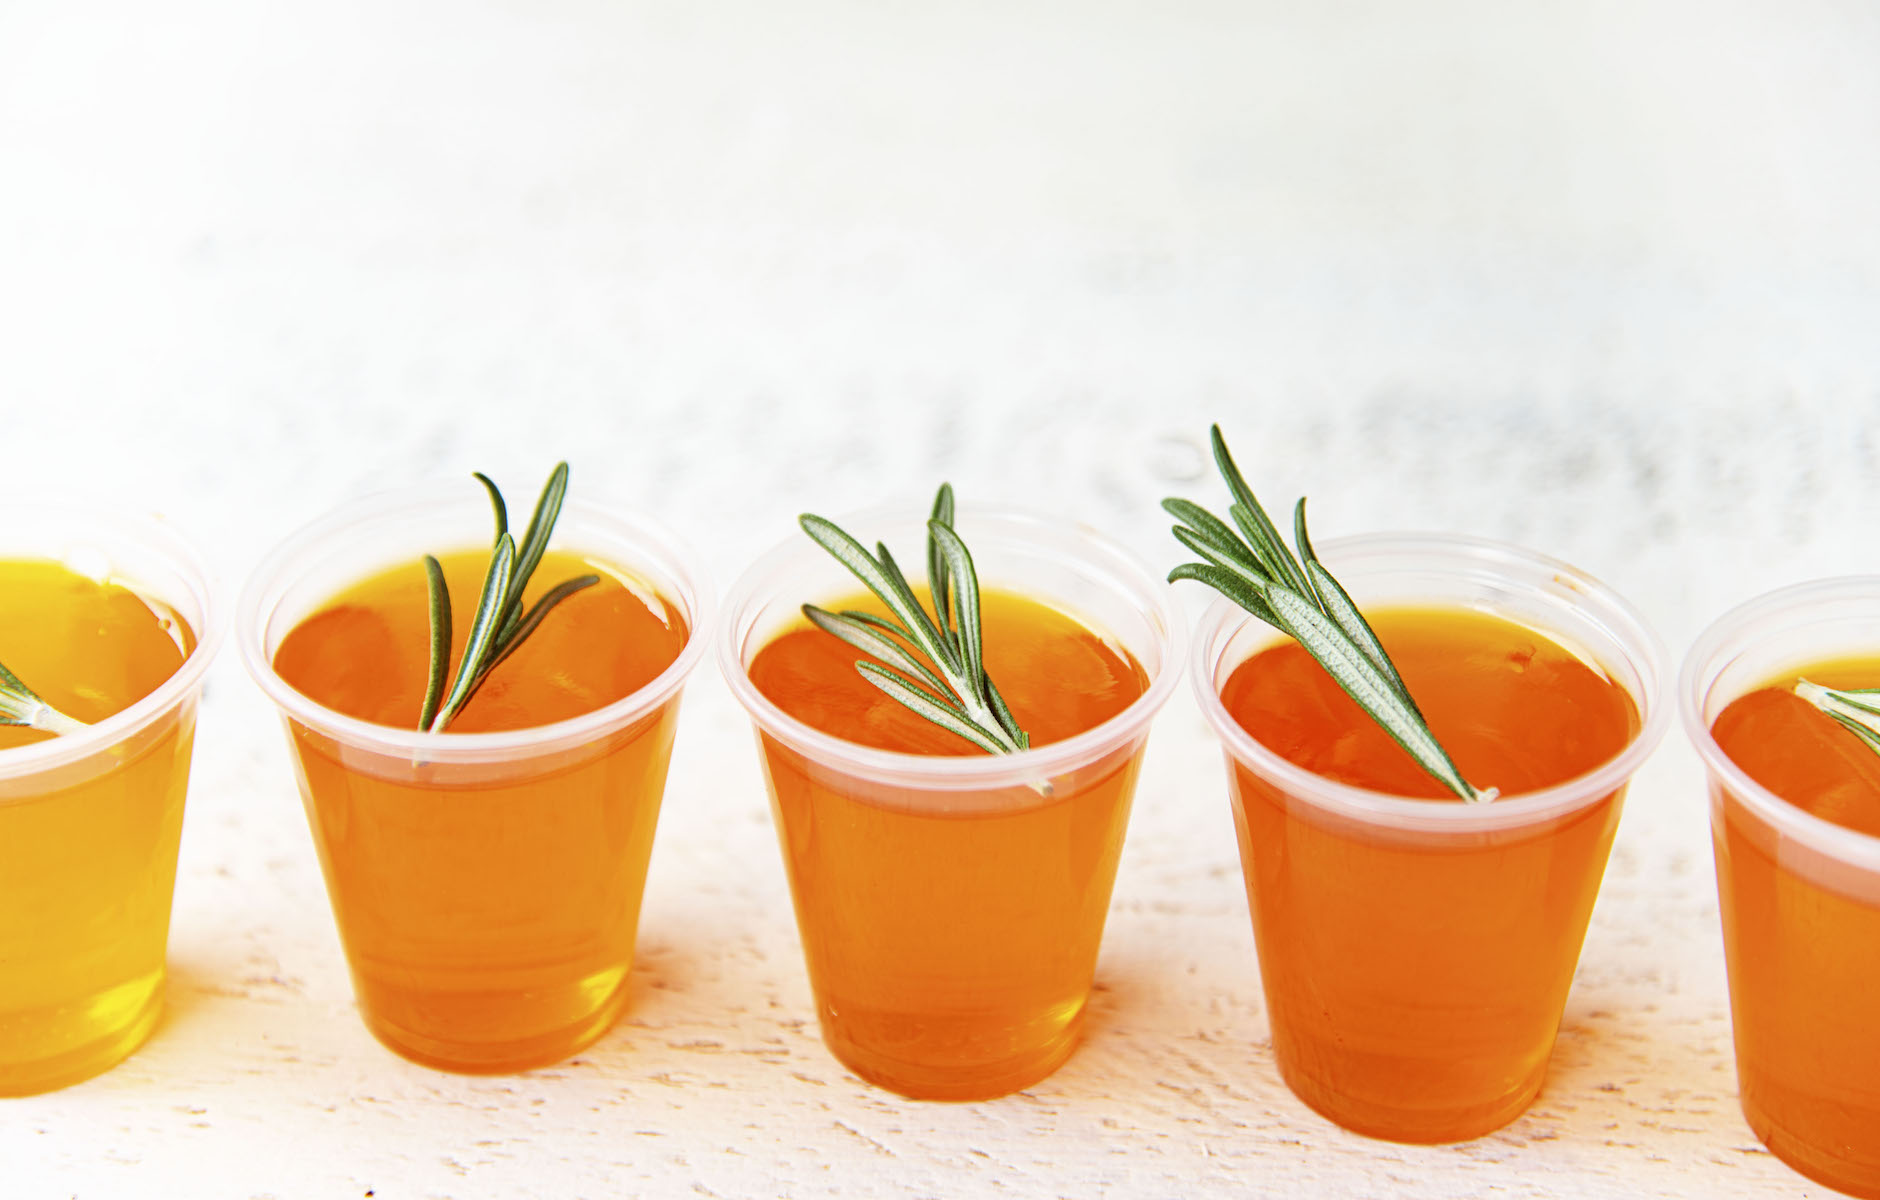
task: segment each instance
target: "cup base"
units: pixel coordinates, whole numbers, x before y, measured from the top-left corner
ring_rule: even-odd
[[[30,1025],[36,1032],[32,1040],[39,1045],[62,1045],[55,1053],[25,1061],[0,1062],[0,1096],[26,1096],[68,1087],[100,1074],[122,1062],[150,1037],[163,1012],[164,974],[161,970],[78,1002],[62,1005],[53,1013],[0,1014],[0,1037],[12,1038],[15,1026]],[[91,1037],[75,1046],[69,1044],[78,1029],[95,1024],[96,1013],[115,1013],[117,1017],[108,1032]]]
[[[1408,1144],[1439,1144],[1463,1142],[1482,1137],[1511,1123],[1528,1109],[1540,1091],[1544,1078],[1544,1070],[1504,1095],[1487,1102],[1463,1107],[1434,1107],[1390,1104],[1356,1099],[1281,1062],[1281,1077],[1295,1096],[1320,1115],[1347,1130],[1370,1138]]]
[[[422,1066],[461,1074],[484,1075],[511,1074],[553,1065],[577,1054],[599,1040],[614,1025],[625,1008],[628,995],[623,976],[620,984],[602,1003],[581,1020],[562,1027],[524,1037],[468,1040],[438,1037],[401,1027],[362,1008],[362,1019],[375,1038],[398,1055]]]
[[[1817,1146],[1796,1136],[1775,1122],[1749,1099],[1742,1100],[1742,1110],[1751,1129],[1768,1150],[1792,1169],[1818,1183],[1863,1200],[1880,1200],[1880,1163],[1857,1163],[1825,1153]]]
[[[956,1063],[909,1062],[865,1047],[824,1026],[823,1041],[834,1056],[861,1079],[910,1099],[956,1102],[991,1100],[1022,1090],[1050,1076],[1068,1060],[1080,1040],[1081,1012],[1047,1043],[1022,1055],[992,1062]]]

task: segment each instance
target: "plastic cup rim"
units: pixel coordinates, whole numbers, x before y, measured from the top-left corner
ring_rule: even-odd
[[[302,526],[278,543],[250,574],[237,606],[236,637],[246,670],[283,715],[351,746],[444,764],[500,761],[560,751],[585,743],[650,713],[677,693],[704,652],[714,614],[711,584],[695,553],[658,522],[603,497],[567,497],[553,545],[580,549],[581,539],[566,536],[569,515],[627,529],[635,541],[669,560],[677,575],[639,560],[620,564],[647,573],[687,609],[688,637],[673,661],[642,688],[599,708],[549,724],[486,733],[424,732],[376,724],[329,709],[291,686],[276,673],[263,645],[262,615],[272,611],[297,578],[284,578],[283,569],[296,555],[332,539],[340,530],[369,520],[388,522],[415,518],[420,510],[464,506],[482,497],[456,482],[440,482],[378,492],[347,503]],[[376,564],[361,562],[359,579],[369,576]]]
[[[1768,824],[1827,856],[1880,876],[1880,837],[1843,826],[1801,809],[1754,780],[1726,754],[1713,736],[1703,713],[1704,690],[1715,683],[1720,655],[1753,619],[1797,609],[1796,600],[1870,599],[1880,608],[1880,575],[1845,575],[1805,581],[1762,593],[1726,611],[1703,630],[1685,657],[1678,685],[1681,715],[1685,731],[1707,770],[1740,802]]]
[[[28,524],[21,518],[50,517],[81,529],[107,529],[113,525],[147,538],[146,545],[157,549],[187,583],[193,583],[200,590],[201,616],[198,627],[192,625],[196,643],[177,669],[147,696],[77,733],[65,734],[29,745],[0,750],[0,777],[15,778],[70,765],[124,741],[153,723],[199,686],[220,647],[228,622],[218,598],[219,587],[192,542],[165,519],[154,514],[115,512],[90,504],[37,502],[14,507],[11,519],[18,525]],[[136,590],[139,581],[125,580]],[[167,598],[151,593],[167,605]]]
[[[1604,602],[1644,653],[1641,661],[1623,644],[1617,648],[1639,676],[1643,695],[1631,695],[1641,709],[1641,728],[1619,753],[1590,770],[1542,789],[1475,804],[1402,796],[1332,781],[1296,765],[1263,745],[1236,722],[1220,699],[1212,659],[1254,618],[1224,598],[1215,599],[1203,618],[1193,646],[1192,685],[1204,715],[1236,762],[1247,763],[1293,799],[1375,826],[1460,834],[1484,833],[1541,823],[1578,810],[1625,785],[1653,751],[1671,723],[1667,648],[1637,609],[1602,581],[1562,560],[1509,542],[1470,535],[1403,531],[1370,533],[1329,539],[1315,547],[1331,565],[1347,554],[1375,550],[1412,551],[1419,549],[1466,556],[1485,564],[1517,564],[1573,579],[1577,591]],[[1274,629],[1275,640],[1286,636]]]
[[[1142,595],[1151,599],[1146,622],[1161,634],[1163,659],[1144,691],[1119,713],[1069,738],[1015,753],[952,756],[906,753],[863,746],[816,729],[779,709],[751,683],[741,655],[742,619],[767,584],[790,562],[827,554],[800,532],[772,546],[743,572],[727,593],[726,616],[716,642],[720,670],[733,694],[758,727],[819,762],[879,782],[922,791],[987,791],[1045,781],[1095,760],[1143,732],[1177,686],[1186,657],[1186,628],[1165,584],[1119,543],[1086,525],[1023,509],[959,506],[956,518],[989,534],[991,525],[1005,526],[1008,536],[1067,536],[1079,540],[1080,561],[1095,560],[1122,577],[1143,585]],[[926,518],[926,512],[904,506],[878,506],[829,518],[848,531]]]

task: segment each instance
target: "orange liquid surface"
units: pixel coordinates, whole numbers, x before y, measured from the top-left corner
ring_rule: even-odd
[[[1731,990],[1741,1103],[1752,1128],[1775,1153],[1809,1176],[1855,1195],[1880,1198],[1880,1022],[1874,1018],[1874,998],[1880,994],[1880,885],[1869,876],[1863,889],[1836,888],[1783,863],[1767,825],[1713,785],[1713,831]],[[1880,756],[1790,690],[1797,677],[1840,688],[1880,686],[1880,659],[1850,659],[1816,664],[1733,701],[1715,720],[1712,734],[1731,760],[1775,795],[1817,816],[1872,836],[1880,836]]]
[[[1544,635],[1498,618],[1456,610],[1397,609],[1384,611],[1371,621],[1434,733],[1469,782],[1510,796],[1561,783],[1617,755],[1640,729],[1636,707],[1625,690]],[[1283,757],[1325,778],[1397,796],[1455,800],[1350,699],[1301,647],[1289,640],[1265,650],[1236,669],[1221,692],[1224,704],[1244,728]]]
[[[166,941],[195,714],[191,699],[154,725],[72,768],[0,782],[0,1094],[23,1094],[73,1083],[115,1064],[145,1039],[160,1015]],[[177,672],[196,635],[175,613],[115,584],[99,584],[50,561],[0,561],[0,659],[46,701],[78,720],[98,722],[148,695]],[[52,734],[0,726],[0,766],[8,749],[48,740]]]
[[[1144,692],[1147,678],[1131,656],[1062,612],[1011,593],[987,589],[981,598],[985,665],[1034,748],[1071,737],[1121,712]],[[747,669],[752,683],[782,710],[821,731],[864,746],[923,755],[981,755],[985,751],[915,715],[856,672],[857,650],[806,623],[779,635],[762,649]],[[857,609],[885,616],[884,608],[871,597],[856,595],[835,602],[834,610]]]
[[[1540,1087],[1619,813],[1620,792],[1562,817],[1510,831],[1462,837],[1386,833],[1311,809],[1239,764],[1235,768],[1235,814],[1277,1058],[1293,1092],[1340,1125],[1375,1136],[1415,1142],[1453,1141],[1480,1135],[1518,1116]],[[1625,690],[1543,635],[1496,617],[1462,610],[1387,609],[1367,614],[1435,733],[1470,782],[1512,795],[1568,780],[1619,754],[1641,727],[1636,706]],[[1233,671],[1221,695],[1232,716],[1254,737],[1296,764],[1348,784],[1442,803],[1454,798],[1378,728],[1296,644],[1287,641],[1256,654]]]
[[[916,792],[861,780],[806,757],[766,735],[762,743],[804,947],[826,1041],[839,1058],[864,1078],[911,1096],[948,1099],[986,1098],[1027,1086],[1054,1070],[1072,1051],[1091,981],[1140,757],[1140,738],[1057,780],[1049,797],[1021,786],[995,792]],[[1147,676],[1129,655],[1062,613],[1012,593],[987,590],[983,618],[987,668],[1035,746],[1061,740],[1116,715],[1143,693]],[[876,748],[935,755],[983,754],[890,701],[855,671],[856,652],[832,636],[803,625],[762,647],[749,667],[750,678],[779,708],[829,734]],[[833,607],[866,608],[859,596]]]
[[[406,1057],[450,1069],[496,1073],[554,1062],[590,1043],[609,1027],[625,1003],[642,891],[675,728],[677,697],[644,717],[575,749],[484,764],[433,764],[345,749],[317,731],[289,722],[306,803],[364,1018],[376,1036]],[[580,715],[634,693],[677,659],[689,632],[678,610],[617,569],[553,551],[544,558],[524,603],[569,577],[595,571],[603,580],[567,599],[487,681],[450,727],[451,734],[523,728]],[[275,655],[274,667],[288,683],[330,708],[370,721],[412,729],[418,720],[428,663],[428,607],[422,567],[414,563],[381,573],[349,589],[288,633]],[[460,654],[489,557],[481,551],[440,556],[453,603],[453,665]]]
[[[1871,836],[1880,837],[1880,756],[1839,724],[1791,691],[1800,677],[1835,689],[1880,687],[1880,660],[1853,659],[1819,664],[1734,700],[1718,717],[1711,730],[1722,750],[1751,778],[1790,803],[1818,817]]]
[[[602,580],[561,602],[535,632],[492,674],[450,724],[449,733],[474,733],[527,728],[572,718],[621,699],[648,683],[676,659],[689,632],[674,608],[655,598],[649,608],[646,588],[611,567],[556,550],[545,555],[524,598],[525,607],[567,578],[595,572]],[[346,591],[290,631],[274,654],[274,668],[284,680],[327,708],[374,723],[415,730],[421,710],[429,668],[429,608],[423,567],[414,563],[380,573]],[[453,613],[452,673],[468,638],[489,558],[485,551],[440,555]]]

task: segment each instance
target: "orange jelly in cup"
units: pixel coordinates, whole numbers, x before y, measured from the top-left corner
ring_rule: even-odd
[[[221,635],[204,574],[193,553],[160,522],[30,508],[14,514],[0,537],[0,660],[48,704],[89,727],[58,736],[23,727],[0,727],[0,1095],[21,1095],[67,1086],[111,1067],[135,1050],[154,1030],[162,1013],[166,951],[178,850],[202,680]]]
[[[1233,807],[1277,1061],[1284,1079],[1301,1100],[1342,1126],[1373,1136],[1408,1142],[1455,1141],[1482,1135],[1517,1117],[1538,1093],[1620,812],[1625,783],[1669,719],[1658,699],[1663,653],[1637,616],[1598,584],[1550,559],[1484,541],[1403,535],[1331,541],[1325,559],[1363,607],[1437,737],[1472,784],[1501,790],[1492,802],[1466,805],[1431,778],[1298,646],[1224,602],[1216,605],[1198,643],[1196,689],[1227,750]]]
[[[1179,630],[1159,582],[1093,534],[1044,521],[968,514],[959,526],[980,567],[986,664],[1033,746],[1017,754],[992,756],[914,716],[860,677],[853,648],[803,622],[796,608],[804,601],[867,609],[843,570],[807,541],[786,545],[745,574],[721,645],[721,665],[756,726],[824,1040],[838,1059],[867,1080],[917,1099],[987,1099],[1029,1086],[1056,1070],[1076,1047],[1150,718],[1174,686]],[[852,527],[909,541],[924,535],[924,522],[861,520]]]
[[[625,1005],[643,887],[676,726],[680,687],[699,650],[703,597],[684,556],[650,525],[570,500],[524,603],[573,574],[597,573],[601,581],[570,596],[492,673],[444,733],[416,732],[428,665],[429,616],[420,555],[483,524],[472,494],[442,499],[437,492],[369,502],[299,534],[257,573],[243,606],[242,644],[251,671],[282,709],[302,792],[363,1017],[379,1040],[414,1062],[465,1072],[507,1072],[553,1063],[580,1050],[608,1030]],[[453,664],[461,652],[488,560],[487,550],[440,554],[455,613]]]
[[[1880,755],[1791,690],[1799,678],[1836,689],[1880,687],[1880,577],[1824,581],[1787,588],[1752,601],[1718,620],[1687,656],[1682,686],[1686,728],[1708,769],[1712,828],[1742,1111],[1753,1131],[1778,1157],[1808,1177],[1853,1195],[1880,1199],[1880,1025],[1873,1006],[1880,993]]]

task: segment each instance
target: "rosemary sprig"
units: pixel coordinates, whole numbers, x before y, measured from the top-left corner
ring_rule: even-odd
[[[940,485],[928,524],[928,577],[935,615],[929,616],[885,545],[878,542],[875,556],[833,523],[809,513],[798,518],[804,532],[857,576],[888,607],[892,620],[856,610],[832,612],[808,603],[801,608],[808,621],[871,657],[856,663],[857,670],[876,687],[918,715],[993,754],[1029,749],[1030,743],[984,669],[979,584],[970,553],[953,528],[954,498],[950,484]]]
[[[533,573],[540,563],[565,499],[569,472],[566,461],[554,467],[519,546],[509,531],[507,509],[500,490],[485,474],[473,473],[489,494],[495,518],[496,533],[492,555],[464,651],[453,680],[446,689],[452,633],[451,605],[441,566],[435,556],[425,555],[431,635],[428,680],[418,728],[428,732],[443,732],[489,676],[539,626],[550,610],[576,592],[599,582],[599,575],[588,574],[566,580],[540,597],[525,613],[521,601]]]
[[[69,735],[83,731],[88,725],[64,714],[45,701],[7,668],[0,663],[0,726],[24,727],[57,735]]]
[[[1850,731],[1870,749],[1880,754],[1880,689],[1834,689],[1802,679],[1793,688],[1794,693],[1811,704]]]
[[[1170,582],[1189,578],[1209,585],[1257,618],[1289,635],[1311,654],[1351,698],[1427,772],[1467,802],[1486,802],[1499,794],[1493,789],[1478,789],[1467,783],[1437,740],[1375,634],[1343,588],[1317,558],[1307,533],[1304,498],[1296,503],[1293,528],[1300,556],[1294,558],[1234,463],[1217,424],[1210,430],[1215,461],[1234,498],[1228,513],[1239,532],[1195,503],[1177,498],[1164,499],[1162,507],[1178,520],[1173,536],[1206,561],[1179,565],[1169,575]]]

